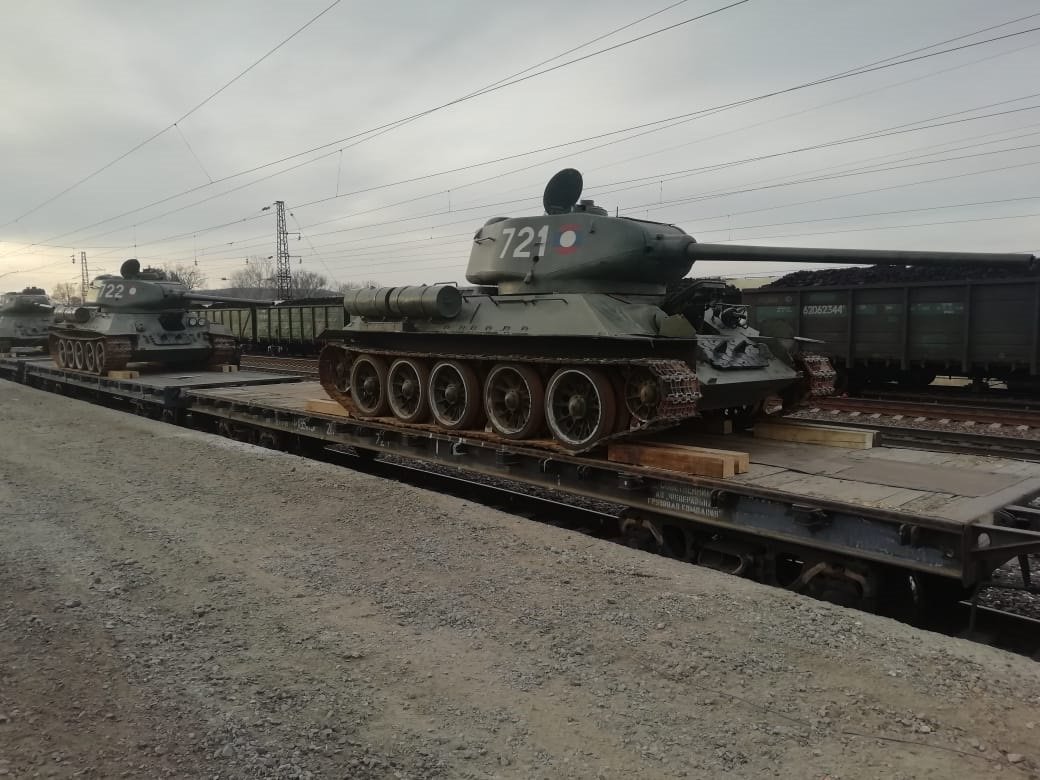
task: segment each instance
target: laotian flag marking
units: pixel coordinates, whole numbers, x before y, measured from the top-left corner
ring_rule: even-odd
[[[579,233],[580,225],[569,224],[561,226],[560,231],[556,237],[555,248],[556,253],[566,255],[575,253],[578,249],[580,244]]]

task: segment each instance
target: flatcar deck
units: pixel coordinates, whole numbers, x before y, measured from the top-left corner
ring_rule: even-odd
[[[511,442],[447,434],[416,425],[408,429],[388,421],[361,420],[307,410],[307,402],[324,396],[317,382],[301,382],[294,385],[200,390],[192,391],[191,413],[221,418],[225,425],[252,426],[371,452],[394,454],[623,505],[660,540],[671,533],[671,552],[684,558],[707,537],[739,538],[742,544],[770,545],[807,559],[813,551],[851,561],[871,561],[973,582],[983,579],[997,559],[1002,563],[1020,553],[1040,549],[1040,531],[992,524],[1008,506],[1026,502],[1040,491],[1040,465],[1007,460],[901,450],[856,451],[809,445],[786,445],[743,437],[699,440],[695,443],[749,451],[752,465],[746,474],[728,479],[706,478],[611,462],[596,456],[575,456]]]
[[[1040,464],[1005,459],[897,449],[852,450],[760,440],[742,436],[704,437],[683,443],[749,452],[749,471],[733,478],[711,478],[613,462],[595,454],[575,456],[545,443],[506,442],[486,433],[448,434],[428,426],[404,426],[389,420],[364,420],[309,410],[307,402],[326,398],[318,382],[260,372],[156,372],[129,381],[90,377],[59,369],[48,361],[0,359],[0,377],[104,403],[122,404],[140,413],[306,454],[319,454],[332,445],[346,445],[363,454],[397,456],[553,491],[576,498],[594,498],[625,507],[619,525],[632,542],[701,564],[723,556],[725,569],[793,587],[800,583],[783,582],[779,571],[793,560],[800,571],[850,577],[860,583],[893,569],[971,585],[983,584],[995,568],[1021,555],[1040,552],[1040,512],[1021,508],[1040,492]]]
[[[705,447],[744,451],[750,454],[751,466],[748,472],[718,482],[781,491],[805,499],[831,499],[869,508],[892,510],[916,517],[944,519],[960,523],[986,522],[1002,507],[1040,493],[1040,463],[1020,462],[997,458],[885,448],[854,450],[826,446],[757,440],[745,435],[721,437],[701,436],[681,443]],[[307,411],[307,401],[326,397],[318,382],[301,382],[289,385],[218,388],[193,392],[192,397],[235,407],[285,411],[342,422],[344,417]],[[606,468],[701,481],[697,478],[608,462],[594,454],[579,459],[583,462],[596,462]],[[366,423],[398,430],[399,424],[388,418]],[[434,431],[430,426],[409,426],[418,435],[429,435]],[[459,442],[466,437],[452,436],[446,438]],[[566,455],[557,448],[552,457]]]

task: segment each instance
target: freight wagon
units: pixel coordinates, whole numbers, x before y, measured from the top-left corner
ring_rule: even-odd
[[[317,355],[322,345],[318,337],[326,329],[341,330],[347,322],[342,297],[328,298],[304,299],[275,303],[269,306],[215,306],[205,309],[204,313],[211,321],[225,325],[241,340],[244,352],[262,353],[273,352],[289,355]]]
[[[766,336],[784,337],[799,336],[824,342],[813,349],[828,356],[850,389],[878,383],[895,382],[908,387],[920,387],[931,383],[937,375],[969,376],[978,380],[1004,380],[1011,386],[1032,384],[1040,363],[1040,281],[1035,277],[953,282],[949,281],[820,286],[770,286],[742,292],[751,323]]]

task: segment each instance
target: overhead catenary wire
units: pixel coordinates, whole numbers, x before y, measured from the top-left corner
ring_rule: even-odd
[[[206,105],[238,81],[338,5],[343,0],[334,0],[331,4],[321,11],[263,55],[203,99],[172,122],[130,148],[99,168],[88,174],[6,223],[0,226],[2,228],[19,221],[52,203],[120,162],[172,129]]]
[[[1002,40],[1038,31],[1040,27],[1031,28],[1010,33],[941,50],[909,57],[905,55],[923,51],[942,45],[947,41],[958,40],[979,34],[983,31],[995,29],[1034,15],[1025,17],[989,27],[959,36],[955,38],[921,47],[877,61],[873,63],[844,71],[837,74],[762,94],[749,98],[678,115],[654,122],[642,124],[634,127],[646,127],[700,114],[716,113],[721,110],[726,110],[802,89],[837,80],[851,77],[916,61]],[[291,155],[227,176],[213,182],[217,184],[298,158],[360,136],[386,126],[382,126],[359,133]],[[53,241],[123,217],[132,215],[151,207],[199,190],[211,185],[202,185],[177,194],[89,225],[48,238],[45,242]],[[474,93],[473,96],[485,94],[489,91],[497,90],[566,66],[618,47],[621,43],[611,47],[588,54],[583,57],[553,66],[553,68],[526,75],[516,80],[506,82],[484,92]],[[152,221],[156,218],[169,215],[213,199],[207,198],[202,201],[179,208],[156,217],[138,221],[137,225]],[[314,159],[273,175],[278,175],[290,171],[321,158]],[[221,197],[244,188],[239,187],[214,197]],[[732,7],[734,3],[708,13],[708,15]],[[446,102],[439,107],[452,105],[461,100]],[[412,116],[423,115],[435,109],[431,109]],[[656,32],[672,28],[676,25],[672,25],[667,28],[662,28]],[[695,19],[691,19],[677,24],[686,23]],[[646,34],[638,39],[644,39]],[[631,39],[627,42],[631,42],[637,39]],[[369,191],[375,188],[365,188]],[[703,15],[694,18],[703,18]],[[631,130],[636,128],[626,128]]]

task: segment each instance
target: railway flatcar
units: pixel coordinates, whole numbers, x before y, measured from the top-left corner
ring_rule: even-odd
[[[215,306],[204,310],[209,320],[226,326],[242,342],[243,352],[252,353],[308,356],[318,354],[322,345],[318,337],[326,329],[338,330],[344,326],[348,319],[343,307],[343,297],[337,296],[279,302],[266,306],[232,307]]]
[[[963,267],[960,280],[951,279],[956,273],[934,273],[932,281],[919,271],[906,275],[915,281],[870,281],[874,279],[891,279],[894,274],[873,269],[843,269],[846,274],[801,272],[787,276],[768,286],[742,292],[752,325],[769,337],[801,336],[822,342],[813,349],[829,358],[848,390],[892,382],[911,389],[926,386],[938,376],[967,376],[981,382],[993,380],[1005,381],[1010,389],[1040,386],[1040,277],[1020,269],[1017,273],[965,279]]]

